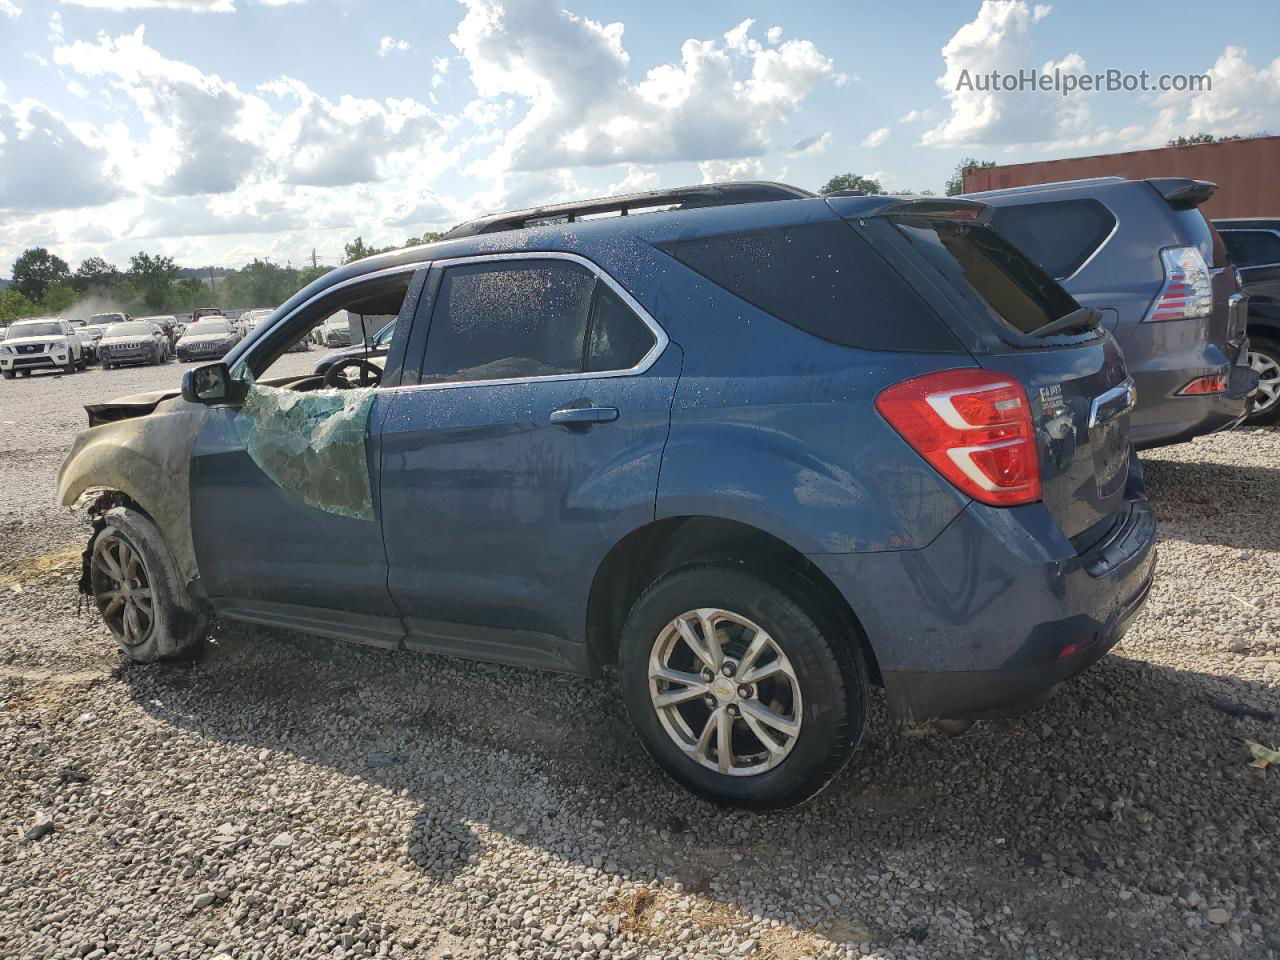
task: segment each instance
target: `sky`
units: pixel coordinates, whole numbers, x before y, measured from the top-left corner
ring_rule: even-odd
[[[336,262],[352,237],[384,246],[485,213],[543,203],[726,179],[772,179],[814,189],[842,171],[874,176],[888,190],[938,192],[963,156],[1010,162],[1159,146],[1180,133],[1280,133],[1280,26],[1273,0],[1224,0],[1212,7],[1180,0],[1148,4],[1095,0],[914,0],[910,3],[732,0],[0,0],[0,277],[24,248],[44,245],[73,265],[92,255],[123,265],[139,250],[171,256],[182,266],[240,266],[258,256],[279,263]],[[1081,75],[1104,71],[1209,74],[1210,92],[1056,92],[962,90],[962,78],[1024,67]]]

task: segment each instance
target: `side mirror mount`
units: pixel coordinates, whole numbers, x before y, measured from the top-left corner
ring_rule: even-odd
[[[184,374],[182,382],[182,397],[189,402],[210,405],[226,402],[229,398],[230,373],[227,365],[222,362],[202,366],[189,370]]]

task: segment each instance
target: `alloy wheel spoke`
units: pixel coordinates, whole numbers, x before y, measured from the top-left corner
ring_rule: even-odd
[[[719,707],[710,714],[707,719],[700,735],[692,751],[694,757],[704,763],[708,762],[708,752],[713,736],[716,735],[719,715],[726,712],[723,707]]]
[[[772,642],[770,636],[763,630],[757,630],[750,644],[738,663],[737,671],[740,677],[749,676],[752,668],[761,654]]]
[[[718,715],[717,724],[717,759],[720,773],[728,773],[733,765],[732,738],[733,718],[726,709],[722,708],[717,711]]]
[[[745,684],[757,683],[779,674],[783,674],[795,680],[788,664],[780,656],[759,667],[739,675],[739,682]]]
[[[760,743],[772,754],[778,755],[786,753],[786,744],[778,741],[752,713],[744,711],[742,716],[747,726]]]
[[[698,637],[692,626],[683,616],[675,621],[676,628],[681,638],[699,660],[703,664],[710,669],[718,671],[722,657],[720,653],[719,646],[712,632],[707,643]]]
[[[764,725],[790,737],[795,737],[799,732],[800,725],[797,721],[788,719],[776,713],[756,700],[746,700],[741,703],[741,709],[744,716],[750,716]]]
[[[708,687],[700,675],[672,669],[666,667],[658,666],[650,671],[650,680],[661,680],[679,687],[669,687],[653,697],[654,705],[660,709],[664,709],[702,697],[706,694]]]

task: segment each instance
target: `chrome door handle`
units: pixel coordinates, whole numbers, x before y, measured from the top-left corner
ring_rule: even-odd
[[[568,426],[587,425],[610,422],[619,418],[619,410],[614,407],[571,407],[556,410],[551,413],[549,418],[551,423]]]

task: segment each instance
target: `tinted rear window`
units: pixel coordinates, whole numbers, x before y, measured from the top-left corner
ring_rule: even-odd
[[[917,292],[873,250],[860,234],[843,222],[831,221],[755,232],[734,234],[662,244],[659,248],[714,283],[778,319],[825,340],[842,345],[873,350],[925,352],[962,352],[957,340]]]
[[[963,221],[905,218],[896,221],[896,225],[912,244],[946,279],[952,286],[996,321],[1004,323],[1025,334],[1032,333],[1041,327],[1078,309],[1076,301],[1043,270],[990,227]]]
[[[994,211],[993,220],[996,229],[1022,251],[1038,263],[1050,276],[1061,278],[1070,276],[1101,246],[1115,227],[1116,219],[1104,205],[1092,199],[1082,199],[999,207]]]

